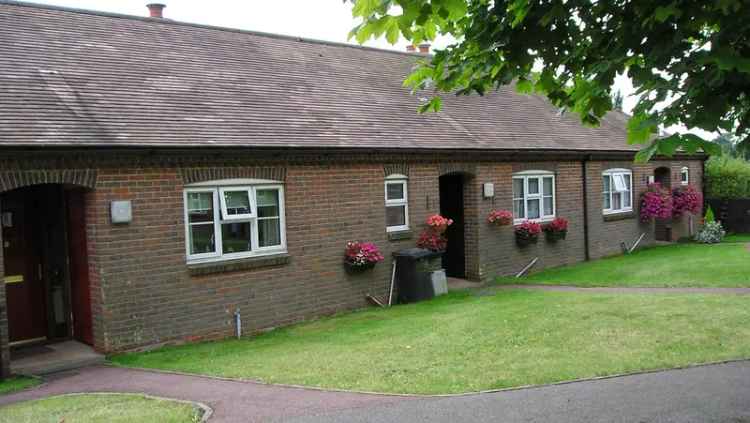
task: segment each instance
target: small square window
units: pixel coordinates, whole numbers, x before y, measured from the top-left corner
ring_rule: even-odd
[[[220,198],[223,220],[244,220],[253,217],[253,208],[251,202],[252,195],[250,188],[222,188],[220,191]]]

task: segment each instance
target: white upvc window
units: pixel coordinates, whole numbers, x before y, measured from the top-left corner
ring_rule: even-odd
[[[545,221],[554,219],[556,211],[555,186],[555,178],[554,173],[547,171],[525,171],[514,174],[512,180],[514,223],[520,223],[526,220],[537,221]]]
[[[241,258],[286,252],[284,197],[283,185],[275,181],[257,180],[225,180],[194,184],[185,189],[184,194],[186,238],[186,256],[189,263]]]
[[[606,214],[629,212],[633,210],[632,199],[632,171],[628,169],[609,169],[602,173],[603,193],[603,213]]]
[[[406,176],[397,174],[387,176],[385,183],[385,196],[386,228],[387,232],[401,231],[409,229],[408,207],[408,181]]]
[[[681,184],[684,185],[688,185],[689,183],[689,168],[687,167],[682,167],[681,170]]]

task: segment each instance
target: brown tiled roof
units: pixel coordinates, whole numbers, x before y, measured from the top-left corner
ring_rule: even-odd
[[[582,127],[576,115],[561,114],[542,97],[521,95],[507,87],[486,96],[446,96],[442,112],[418,115],[419,95],[412,95],[401,83],[419,56],[389,51],[160,20],[0,1],[0,145],[117,146],[181,146],[326,147],[404,149],[534,149],[616,151],[636,149],[626,143],[625,116],[611,113],[599,128]]]

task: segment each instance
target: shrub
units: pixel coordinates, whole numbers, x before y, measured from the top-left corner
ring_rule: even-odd
[[[726,234],[722,226],[719,222],[714,221],[710,222],[706,222],[701,229],[695,236],[695,241],[702,243],[710,244],[715,243],[720,243]]]
[[[706,183],[706,194],[708,198],[719,199],[729,199],[750,198],[750,162],[744,159],[721,156],[710,158],[706,163],[705,169]]]
[[[642,221],[645,222],[649,221],[654,218],[667,219],[672,216],[672,196],[669,190],[663,187],[658,183],[653,183],[648,185],[648,189],[642,194],[641,203],[640,216]]]
[[[672,191],[673,203],[672,211],[674,216],[678,217],[684,213],[691,213],[695,214],[700,212],[703,202],[702,194],[691,185],[681,186]]]
[[[715,222],[715,216],[713,211],[711,207],[709,205],[708,208],[704,218],[704,222]]]

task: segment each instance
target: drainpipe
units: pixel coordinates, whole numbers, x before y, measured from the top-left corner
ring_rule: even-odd
[[[236,335],[237,339],[241,339],[242,335],[242,324],[240,310],[241,309],[237,308],[234,315],[235,319],[235,321]]]
[[[588,155],[581,160],[582,176],[583,204],[583,213],[584,217],[583,221],[584,239],[585,261],[590,261],[589,231],[589,224],[588,201],[588,186],[587,182],[588,168],[587,166],[592,156]]]

